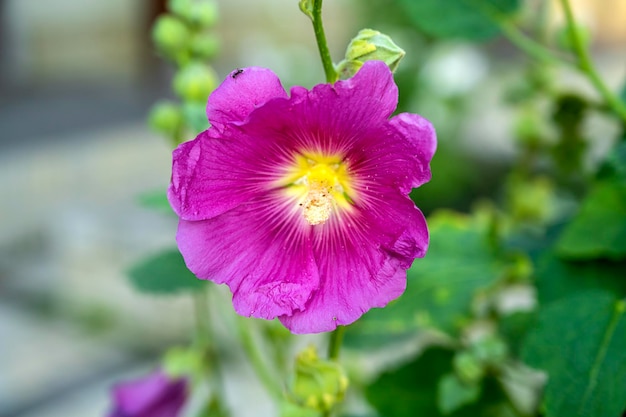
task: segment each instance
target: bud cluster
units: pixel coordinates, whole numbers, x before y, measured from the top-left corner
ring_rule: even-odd
[[[151,110],[149,117],[149,123],[152,128],[172,139],[175,145],[181,142],[189,130],[197,133],[208,128],[205,114],[205,106],[209,95],[217,86],[219,80],[215,70],[207,63],[219,52],[219,40],[211,30],[218,20],[218,8],[215,0],[169,0],[167,4],[169,12],[158,17],[152,28],[152,38],[159,55],[175,64],[177,70],[173,80],[173,90],[181,102],[177,103],[169,100],[163,100],[156,103]]]
[[[289,399],[302,408],[322,412],[327,412],[335,405],[342,400],[348,386],[348,379],[343,369],[338,363],[333,361],[320,359],[314,347],[310,346],[299,354],[296,359],[295,368],[295,374],[291,382],[288,395]]]

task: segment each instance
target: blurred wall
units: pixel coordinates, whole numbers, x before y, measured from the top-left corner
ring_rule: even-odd
[[[107,79],[132,80],[138,75],[143,57],[142,48],[147,19],[150,9],[148,1],[109,0],[47,0],[5,0],[3,8],[3,82],[15,85],[56,81],[91,81]]]

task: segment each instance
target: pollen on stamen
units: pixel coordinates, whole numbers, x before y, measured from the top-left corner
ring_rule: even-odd
[[[332,201],[333,197],[330,193],[328,188],[320,184],[312,184],[306,197],[303,209],[303,214],[307,222],[311,225],[316,225],[325,223],[330,216],[332,209]]]

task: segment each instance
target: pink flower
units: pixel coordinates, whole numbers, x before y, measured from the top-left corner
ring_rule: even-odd
[[[159,370],[146,377],[118,384],[113,389],[114,406],[108,417],[178,417],[188,396],[186,378],[172,379]]]
[[[267,69],[253,67],[234,71],[209,98],[207,112],[212,127],[192,141],[181,144],[174,152],[172,178],[168,193],[169,201],[180,219],[177,237],[178,246],[190,270],[200,278],[227,284],[232,291],[234,309],[241,315],[267,319],[277,318],[294,333],[312,333],[328,331],[353,322],[372,307],[382,307],[402,294],[406,285],[406,272],[415,258],[424,256],[428,245],[428,233],[424,217],[408,196],[409,192],[431,178],[429,164],[436,147],[435,131],[430,123],[419,115],[404,113],[389,119],[397,104],[397,89],[391,73],[384,63],[371,60],[350,80],[316,86],[310,91],[302,87],[293,87],[289,98],[275,74]]]

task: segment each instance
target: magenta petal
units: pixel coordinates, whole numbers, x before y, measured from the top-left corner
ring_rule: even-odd
[[[333,330],[337,325],[349,325],[372,307],[382,307],[402,294],[406,285],[406,271],[416,257],[424,257],[428,244],[428,232],[424,216],[409,198],[391,190],[385,200],[371,198],[360,212],[328,225],[326,230],[318,234],[314,249],[320,272],[320,289],[313,293],[304,310],[296,312],[290,317],[281,317],[281,322],[294,333],[314,333]]]
[[[209,130],[201,133],[195,140],[181,144],[173,153],[173,162],[171,183],[168,189],[168,198],[175,213],[185,220],[201,220],[213,217],[233,208],[251,197],[243,188],[244,184],[237,174],[236,166],[229,166],[233,161],[225,156],[229,148],[220,140],[209,137]],[[216,160],[223,160],[226,164],[218,165]]]
[[[316,86],[312,91],[313,94],[330,88],[335,90],[337,95],[341,97],[348,97],[354,106],[361,111],[367,111],[383,119],[387,119],[393,112],[397,106],[398,98],[398,90],[393,78],[393,75],[385,63],[381,61],[367,61],[355,75],[355,76],[347,80],[339,81],[333,85],[324,84]]]
[[[396,258],[387,256],[374,246],[361,243],[352,244],[346,239],[343,246],[333,247],[320,256],[320,289],[313,294],[305,309],[296,312],[291,316],[280,316],[281,322],[292,332],[296,334],[315,333],[335,330],[337,325],[347,325],[353,323],[364,313],[373,307],[383,307],[390,301],[398,297],[404,292],[406,285],[406,267]]]
[[[226,283],[232,291],[234,308],[240,315],[269,319],[282,315],[291,315],[295,311],[303,309],[313,290],[317,289],[319,282],[317,267],[312,253],[310,241],[306,235],[307,229],[303,227],[301,218],[286,218],[280,211],[287,209],[275,201],[277,197],[271,197],[264,200],[252,201],[212,219],[198,222],[180,221],[177,236],[178,245],[189,269],[200,278],[209,279],[217,283]]]
[[[283,88],[279,79],[271,70],[257,67],[235,69],[209,97],[207,107],[207,114],[209,121],[214,128],[221,132],[227,123],[242,123],[254,109],[274,98],[287,98],[287,94]]]
[[[428,245],[428,233],[424,217],[408,196],[409,190],[431,179],[430,162],[436,147],[436,132],[427,120],[418,115],[402,114],[389,119],[396,106],[398,92],[391,73],[384,63],[370,60],[352,79],[316,86],[310,90],[294,86],[288,98],[272,71],[255,68],[234,71],[212,95],[206,108],[212,127],[191,142],[181,145],[174,153],[174,165],[168,197],[180,220],[177,241],[188,267],[200,278],[227,284],[232,291],[235,310],[242,315],[269,319],[277,317],[294,333],[313,333],[332,330],[338,325],[350,324],[372,307],[382,307],[403,293],[406,283],[406,271],[416,257],[424,256]],[[332,209],[318,222],[304,216],[313,201],[323,201],[325,183],[316,176],[336,168],[345,194],[332,194]]]
[[[437,142],[435,129],[428,120],[417,114],[401,113],[392,118],[389,123],[396,131],[399,137],[404,138],[411,150],[410,154],[414,161],[412,168],[409,172],[412,174],[403,191],[407,192],[427,182],[431,179],[431,174],[429,165],[436,150]]]

